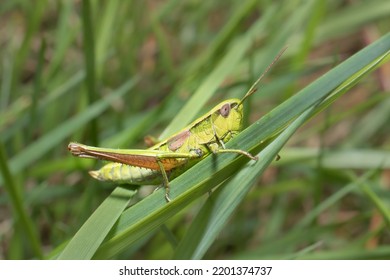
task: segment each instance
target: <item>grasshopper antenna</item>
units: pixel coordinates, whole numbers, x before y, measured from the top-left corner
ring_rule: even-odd
[[[261,75],[250,88],[241,100],[237,105],[237,107],[244,102],[244,100],[250,96],[257,91],[257,86],[262,79],[269,71],[272,67],[279,59],[284,52],[286,51],[287,47],[285,47],[279,52],[272,62],[268,66],[265,70]]]

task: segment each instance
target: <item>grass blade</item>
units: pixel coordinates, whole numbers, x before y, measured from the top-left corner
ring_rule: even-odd
[[[314,107],[308,110],[299,117],[270,144],[258,154],[259,159],[256,163],[250,162],[232,179],[218,188],[218,190],[211,195],[206,203],[207,205],[200,212],[180,244],[175,252],[175,259],[201,259],[212,244],[219,233],[225,225],[235,209],[244,198],[253,184],[257,177],[261,175],[268,166],[275,158],[280,150],[297,129],[310,117]],[[203,233],[199,234],[199,229],[202,229]],[[196,230],[198,234],[192,234]]]
[[[1,142],[0,145],[0,170],[4,183],[4,187],[9,195],[13,210],[17,218],[15,223],[19,223],[23,233],[25,234],[29,242],[29,243],[35,254],[35,257],[39,258],[43,258],[43,254],[41,249],[41,245],[37,233],[29,216],[24,208],[22,196],[20,190],[11,174],[7,161],[5,150]]]
[[[118,186],[105,201],[100,205],[79,230],[70,241],[59,256],[58,259],[66,260],[67,259],[91,259],[97,249],[117,220],[120,215],[128,204],[130,200],[134,195],[136,191],[129,190]]]
[[[95,65],[95,54],[94,31],[92,25],[91,13],[90,0],[82,0],[82,12],[83,28],[84,48],[84,52],[86,68],[86,83],[89,103],[91,104],[97,101],[99,97],[97,90],[96,82]],[[98,123],[96,118],[90,120],[90,127],[89,125],[91,131],[90,136],[92,145],[98,146]]]

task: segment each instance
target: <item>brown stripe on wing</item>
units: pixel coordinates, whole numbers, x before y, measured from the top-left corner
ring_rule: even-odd
[[[178,150],[191,135],[191,132],[188,130],[186,130],[178,134],[167,140],[167,143],[168,147],[171,151],[175,151]]]
[[[161,170],[157,162],[156,156],[138,155],[128,154],[124,154],[112,152],[105,152],[86,149],[83,145],[79,145],[76,143],[70,143],[68,146],[69,151],[75,156],[85,158],[91,158],[110,161],[124,164],[129,165],[147,168],[155,170]],[[164,169],[168,171],[184,163],[185,161],[174,158],[166,158],[159,160],[163,163]]]

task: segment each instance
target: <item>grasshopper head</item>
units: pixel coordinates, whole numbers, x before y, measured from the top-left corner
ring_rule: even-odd
[[[229,141],[232,137],[236,135],[242,130],[243,120],[243,106],[240,102],[240,99],[229,99],[217,105],[213,110],[214,114],[213,121],[215,132],[219,138],[225,142]]]
[[[286,49],[285,47],[274,59],[272,62],[255,82],[250,88],[241,100],[239,99],[230,99],[223,102],[219,104],[211,110],[212,115],[212,119],[214,132],[219,139],[225,142],[229,141],[233,137],[239,133],[242,129],[243,123],[243,103],[248,97],[252,95],[256,92],[256,88],[259,83],[264,76],[270,69],[275,62],[279,59],[282,54]]]

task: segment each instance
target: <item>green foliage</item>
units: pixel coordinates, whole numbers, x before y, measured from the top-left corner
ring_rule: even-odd
[[[340,1],[176,1],[40,1],[33,9],[31,1],[6,1],[0,6],[1,20],[7,22],[7,28],[1,29],[0,159],[1,259],[59,258],[64,259],[189,259],[319,259],[389,259],[390,205],[388,170],[390,166],[389,135],[390,102],[388,79],[384,74],[389,65],[390,37],[388,33],[390,6],[386,0],[364,1],[341,5]],[[174,133],[224,99],[242,96],[285,45],[287,50],[263,81],[258,91],[246,103],[248,128],[228,143],[226,147],[243,149],[259,155],[258,162],[228,154],[210,156],[171,182],[171,203],[165,203],[164,190],[143,186],[136,191],[95,181],[86,173],[102,163],[74,158],[65,150],[69,141],[114,148],[143,148],[142,140],[147,134],[163,137]]]

